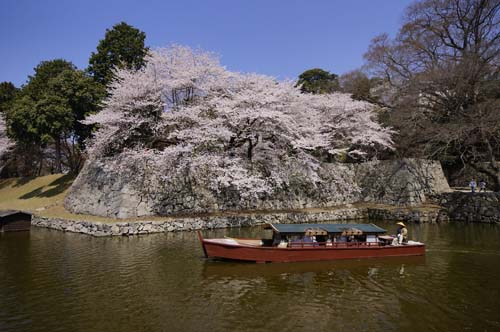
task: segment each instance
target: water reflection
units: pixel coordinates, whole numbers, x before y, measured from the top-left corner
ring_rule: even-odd
[[[381,267],[388,269],[392,269],[398,273],[404,272],[404,266],[416,266],[425,265],[425,256],[414,256],[410,257],[392,257],[355,260],[329,261],[263,264],[245,263],[207,259],[203,265],[203,275],[206,277],[240,277],[244,278],[259,277],[268,277],[286,274],[286,275],[312,273],[317,274],[330,274],[341,270],[358,271],[369,276],[375,276]]]
[[[195,233],[175,233],[126,238],[98,238],[33,228],[32,233],[13,233],[0,235],[0,331],[198,331],[202,330],[219,331],[235,330],[242,331],[292,330],[297,331],[356,330],[417,331],[500,330],[498,310],[500,303],[500,267],[497,263],[500,251],[498,227],[487,225],[450,224],[446,225],[410,225],[409,232],[414,239],[426,242],[428,250],[425,257],[397,257],[329,262],[315,262],[260,264],[205,260]],[[206,236],[237,236],[250,237],[269,234],[260,227],[255,228],[207,231]],[[392,224],[381,225],[391,229]]]

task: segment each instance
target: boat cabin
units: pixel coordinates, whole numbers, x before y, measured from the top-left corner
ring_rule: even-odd
[[[32,215],[29,213],[20,211],[10,210],[5,211],[0,211],[0,232],[19,231],[29,231],[31,226],[31,219]]]
[[[379,236],[384,235],[387,231],[373,224],[268,224],[273,231],[273,241],[271,245],[281,247],[304,247],[329,246],[333,247],[352,246],[367,246],[380,244]]]

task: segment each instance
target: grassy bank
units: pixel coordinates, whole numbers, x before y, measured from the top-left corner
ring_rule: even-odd
[[[63,203],[64,199],[74,179],[73,176],[61,174],[55,174],[40,177],[26,178],[12,178],[0,180],[0,210],[21,210],[30,212],[41,216],[77,220],[112,222],[117,220],[111,218],[107,218],[85,215],[79,215],[71,213],[63,208]]]
[[[33,212],[39,211],[53,206],[62,204],[64,198],[68,189],[71,185],[74,178],[68,175],[55,174],[33,178],[13,178],[0,180],[0,209],[8,209],[23,210]]]
[[[0,180],[0,210],[22,210],[31,212],[40,216],[52,218],[59,218],[80,221],[89,221],[111,223],[119,221],[137,221],[144,220],[155,221],[168,220],[173,218],[196,217],[239,216],[281,213],[318,213],[331,211],[348,208],[372,208],[383,209],[388,211],[401,210],[409,212],[416,210],[426,212],[439,209],[438,205],[426,204],[416,207],[410,207],[394,206],[379,204],[370,204],[362,203],[323,208],[286,209],[280,210],[254,210],[230,211],[206,213],[178,215],[166,217],[155,217],[151,216],[142,218],[124,219],[118,219],[88,215],[75,214],[68,211],[64,208],[63,203],[65,197],[74,179],[72,176],[59,174],[40,177],[32,178],[18,178],[4,179]]]

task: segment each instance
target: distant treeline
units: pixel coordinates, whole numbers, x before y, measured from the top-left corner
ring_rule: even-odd
[[[15,87],[11,82],[0,82],[0,152],[10,152],[6,155],[0,155],[0,171],[2,176],[34,176],[47,173],[78,172],[83,164],[86,139],[92,134],[93,128],[80,122],[88,115],[98,111],[107,94],[107,86],[113,79],[114,68],[123,68],[138,69],[142,67],[148,50],[144,43],[146,34],[122,21],[106,31],[104,39],[100,41],[95,52],[90,55],[88,68],[80,70],[72,63],[63,59],[43,61],[35,67],[33,76],[29,76],[25,85],[19,88]],[[4,136],[6,131],[8,139]]]

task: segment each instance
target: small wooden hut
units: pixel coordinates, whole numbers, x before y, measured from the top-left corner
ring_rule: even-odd
[[[26,212],[13,210],[8,210],[6,211],[0,211],[0,232],[19,231],[28,231],[30,230],[32,214]]]

